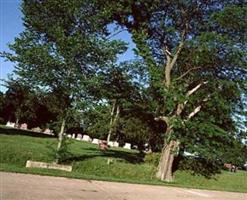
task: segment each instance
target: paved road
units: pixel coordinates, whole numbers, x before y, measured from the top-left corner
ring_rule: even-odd
[[[98,200],[161,200],[232,200],[247,200],[247,194],[241,193],[222,192],[202,190],[178,188],[173,187],[155,186],[132,184],[119,183],[96,181],[92,181],[72,179],[58,177],[54,177],[34,175],[0,172],[0,200]]]

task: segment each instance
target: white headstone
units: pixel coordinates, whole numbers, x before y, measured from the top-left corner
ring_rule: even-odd
[[[75,134],[72,134],[72,138],[75,138]]]
[[[82,140],[85,141],[90,142],[91,140],[91,138],[87,135],[83,135],[83,136]]]
[[[123,148],[127,149],[131,149],[131,144],[129,143],[125,143],[125,144]]]
[[[67,137],[70,138],[73,136],[70,134],[68,134]]]
[[[114,146],[114,142],[110,141],[109,140],[108,144],[111,148],[112,147]]]
[[[43,133],[48,134],[52,134],[52,131],[48,128],[46,128]]]
[[[115,141],[113,143],[114,148],[115,147],[119,147],[119,143]]]
[[[94,138],[92,141],[93,144],[99,144],[99,139]]]
[[[82,134],[78,134],[77,137],[77,138],[82,139]]]
[[[14,128],[15,127],[15,123],[13,123],[9,121],[8,121],[6,125],[6,126]]]

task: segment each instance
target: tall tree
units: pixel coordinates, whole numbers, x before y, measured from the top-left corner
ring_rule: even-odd
[[[124,42],[114,41],[109,41],[106,39],[107,31],[98,28],[98,24],[102,27],[99,23],[95,23],[94,14],[95,10],[88,8],[81,9],[85,2],[77,1],[39,1],[29,0],[23,2],[22,7],[25,29],[9,48],[15,53],[4,53],[3,56],[10,60],[17,63],[15,70],[18,79],[31,85],[35,89],[54,93],[50,108],[55,108],[61,123],[61,127],[58,136],[58,141],[57,152],[61,148],[66,121],[70,114],[76,108],[76,102],[82,98],[85,99],[90,96],[85,91],[85,87],[93,86],[94,82],[94,76],[100,71],[100,67],[109,62],[115,62],[117,54],[122,52],[126,49]]]
[[[131,104],[133,104],[138,99],[140,95],[139,91],[140,89],[139,85],[133,82],[137,72],[131,69],[137,64],[135,62],[131,63],[132,62],[125,62],[118,65],[108,66],[106,70],[102,71],[100,85],[97,92],[100,96],[101,100],[106,100],[110,107],[110,118],[109,129],[107,137],[107,142],[109,142],[112,134],[117,125],[118,120],[120,116],[120,112]]]
[[[150,80],[149,85],[155,93],[156,109],[156,120],[162,121],[166,126],[165,131],[165,140],[156,176],[162,180],[173,181],[172,168],[177,153],[182,146],[191,147],[191,150],[208,161],[213,161],[223,153],[221,146],[213,145],[222,143],[226,145],[228,140],[234,139],[228,135],[234,132],[234,123],[231,117],[237,106],[241,104],[238,92],[246,79],[246,14],[247,8],[243,1],[171,1],[158,0],[154,1],[133,1],[125,0],[112,3],[98,0],[97,9],[111,20],[128,29],[137,47],[136,51],[143,59],[149,67]],[[198,142],[193,145],[188,143],[191,136]],[[217,151],[210,151],[214,146]],[[223,114],[223,110],[228,112]]]

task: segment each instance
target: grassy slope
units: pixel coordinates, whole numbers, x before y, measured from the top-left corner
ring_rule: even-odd
[[[69,161],[73,166],[73,170],[71,173],[55,170],[25,168],[25,162],[28,160],[51,162],[53,159],[52,150],[56,145],[56,138],[44,138],[16,135],[10,135],[0,134],[0,145],[1,155],[0,159],[1,163],[0,168],[1,171],[7,171],[27,173],[32,173],[56,176],[61,176],[77,178],[103,180],[139,183],[180,186],[185,187],[221,190],[244,192],[247,192],[247,171],[240,171],[237,173],[224,172],[216,177],[216,179],[206,179],[200,176],[193,176],[186,172],[179,171],[175,174],[176,178],[175,182],[170,184],[164,183],[153,178],[155,168],[151,165],[141,162],[141,156],[138,152],[125,150],[121,148],[114,148],[104,153],[104,152],[99,151],[97,145],[90,144],[85,142],[71,140],[70,149],[72,154]],[[107,162],[108,157],[113,159],[113,163],[108,166]]]

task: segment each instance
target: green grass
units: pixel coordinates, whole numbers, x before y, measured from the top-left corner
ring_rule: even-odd
[[[143,156],[136,151],[121,149],[123,148],[112,148],[106,152],[101,152],[96,145],[84,142],[72,140],[69,146],[70,147],[71,155],[67,161],[69,163],[73,166],[73,170],[71,173],[63,171],[32,168],[25,168],[25,164],[27,160],[50,162],[53,162],[53,150],[56,146],[56,138],[43,138],[21,135],[3,134],[4,130],[0,128],[0,148],[1,152],[0,163],[0,170],[14,172],[39,174],[43,175],[60,176],[75,178],[89,179],[137,183],[161,185],[166,185],[183,187],[207,189],[241,192],[247,192],[247,171],[239,171],[236,173],[232,173],[224,171],[213,179],[207,179],[201,176],[194,176],[187,172],[183,171],[177,171],[175,175],[175,182],[167,184],[154,178],[155,167],[142,161]],[[110,158],[114,161],[108,165],[107,162],[108,158]]]

